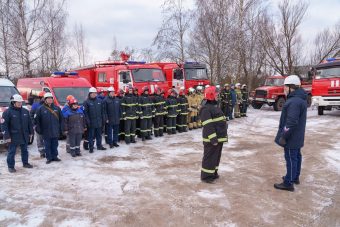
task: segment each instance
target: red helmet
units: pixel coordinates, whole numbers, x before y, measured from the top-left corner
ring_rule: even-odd
[[[66,98],[66,102],[69,103],[70,103],[70,100],[75,99],[73,95],[68,95]]]
[[[145,91],[149,91],[149,90],[148,86],[144,86],[142,89],[143,94]]]
[[[45,93],[45,91],[40,91],[42,92],[39,92],[38,96],[42,98],[44,97]]]
[[[69,105],[75,104],[79,104],[78,103],[77,99],[73,98],[69,100]]]
[[[208,87],[206,90],[205,88],[204,94],[204,98],[207,100],[213,101],[217,99],[217,93],[216,88],[215,86],[212,86]]]
[[[105,91],[104,90],[103,88],[97,88],[97,93],[101,93]]]
[[[180,89],[179,91],[179,95],[185,95],[185,89]]]
[[[176,94],[175,90],[173,89],[169,89],[168,92],[168,96],[173,95],[171,94]]]

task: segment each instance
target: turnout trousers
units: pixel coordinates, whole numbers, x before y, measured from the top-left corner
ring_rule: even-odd
[[[204,152],[202,162],[201,175],[201,179],[204,180],[211,178],[215,178],[218,174],[218,170],[223,146],[223,143],[219,143],[215,146],[210,143],[204,143]]]
[[[135,142],[136,130],[136,119],[126,119],[124,123],[125,137],[125,141],[128,145],[131,142]]]

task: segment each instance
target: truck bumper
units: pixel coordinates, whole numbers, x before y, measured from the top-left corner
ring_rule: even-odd
[[[317,96],[313,96],[312,99],[312,105],[317,106],[340,106],[340,96],[336,97],[329,97]]]
[[[261,98],[255,97],[255,98],[253,97],[248,98],[251,100],[249,101],[254,101],[260,103],[275,103],[275,99],[271,99]]]

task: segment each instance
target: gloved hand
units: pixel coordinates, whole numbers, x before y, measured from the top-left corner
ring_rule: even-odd
[[[283,146],[286,145],[286,139],[284,137],[280,137],[279,142],[279,144]]]

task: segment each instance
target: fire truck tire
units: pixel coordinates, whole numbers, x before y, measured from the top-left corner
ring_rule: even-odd
[[[320,106],[318,108],[318,115],[323,115],[324,113],[324,107]]]
[[[307,100],[307,104],[309,108],[310,107],[312,103],[312,98],[311,94],[308,94]]]
[[[260,108],[264,105],[261,103],[252,102],[251,104],[254,109],[262,109]]]
[[[277,111],[281,111],[285,102],[285,99],[283,97],[279,97],[281,98],[278,98],[274,104],[274,110]]]

